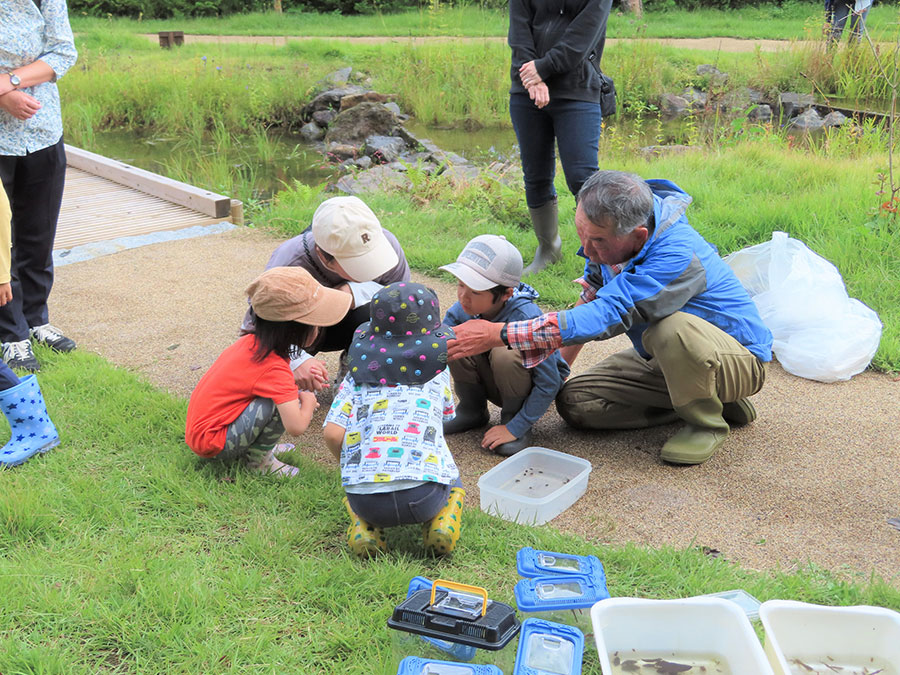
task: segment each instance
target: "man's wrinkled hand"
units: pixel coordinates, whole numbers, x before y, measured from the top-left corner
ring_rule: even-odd
[[[479,319],[472,319],[453,328],[457,339],[448,341],[448,357],[451,361],[472,356],[483,353],[495,347],[504,345],[499,335],[503,324]]]
[[[329,380],[327,368],[324,363],[316,359],[310,358],[299,365],[293,372],[295,381],[299,389],[314,392],[323,390],[329,386]]]

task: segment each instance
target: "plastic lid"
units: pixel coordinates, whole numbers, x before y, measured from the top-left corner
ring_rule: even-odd
[[[485,589],[436,579],[430,589],[416,591],[397,606],[388,620],[389,628],[488,650],[501,650],[519,631],[520,625],[513,608],[506,604],[488,600]]]
[[[400,663],[397,675],[503,675],[502,671],[494,665],[469,664],[453,663],[455,662],[432,660],[411,656],[403,659]]]
[[[761,604],[759,600],[742,589],[736,589],[710,594],[706,594],[700,597],[717,597],[732,601],[742,609],[750,620],[757,620],[759,617],[759,608]]]
[[[581,631],[577,628],[539,619],[526,619],[522,625],[514,671],[514,675],[580,675],[582,667],[582,659],[584,647],[584,637]]]
[[[596,556],[581,556],[534,549],[530,547],[524,547],[518,551],[516,558],[518,574],[523,577],[534,577],[558,574],[579,574],[593,577],[598,584],[605,587],[606,583],[605,575],[602,564]]]
[[[597,602],[610,597],[605,585],[598,585],[596,580],[588,575],[555,575],[521,579],[515,586],[514,590],[517,607],[522,612],[536,612],[556,610],[588,609]]]

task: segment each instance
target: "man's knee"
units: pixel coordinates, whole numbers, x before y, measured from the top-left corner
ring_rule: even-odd
[[[603,407],[604,403],[583,378],[575,377],[565,383],[556,396],[555,402],[558,413],[565,422],[574,428],[583,429],[597,428],[597,411]]]

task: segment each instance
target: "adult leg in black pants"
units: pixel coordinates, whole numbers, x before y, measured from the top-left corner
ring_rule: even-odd
[[[53,283],[53,268],[52,253],[65,180],[66,162],[63,139],[56,144],[24,156],[0,156],[0,178],[9,198],[12,214],[12,232],[11,283],[14,299],[0,309],[0,338],[3,342],[3,359],[11,366],[33,371],[40,370],[32,349],[30,339],[44,343],[59,351],[70,351],[75,348],[75,343],[49,324],[47,302]]]

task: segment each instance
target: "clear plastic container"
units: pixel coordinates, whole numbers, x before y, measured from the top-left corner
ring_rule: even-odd
[[[502,671],[495,666],[480,664],[467,664],[414,657],[405,657],[400,664],[396,675],[503,675]]]
[[[580,675],[582,667],[582,657],[584,645],[584,635],[576,628],[539,619],[526,619],[522,626],[513,675]]]
[[[885,608],[865,606],[829,607],[793,601],[773,600],[762,603],[759,614],[765,630],[765,651],[776,675],[836,675],[900,675],[900,613]]]
[[[725,591],[704,595],[698,597],[717,597],[725,599],[735,603],[742,609],[749,620],[754,621],[759,620],[759,608],[761,604],[759,600],[742,589],[736,589],[734,590]]]
[[[586,491],[592,463],[584,459],[541,447],[529,447],[501,462],[478,479],[481,510],[520,524],[540,525],[551,520],[575,503]]]
[[[643,666],[655,659],[663,659],[671,671],[691,675],[695,672],[707,675],[774,675],[761,645],[745,613],[733,602],[719,598],[696,597],[679,600],[656,600],[633,598],[612,598],[598,602],[591,610],[593,629],[603,675],[618,675],[631,672],[650,672]]]

